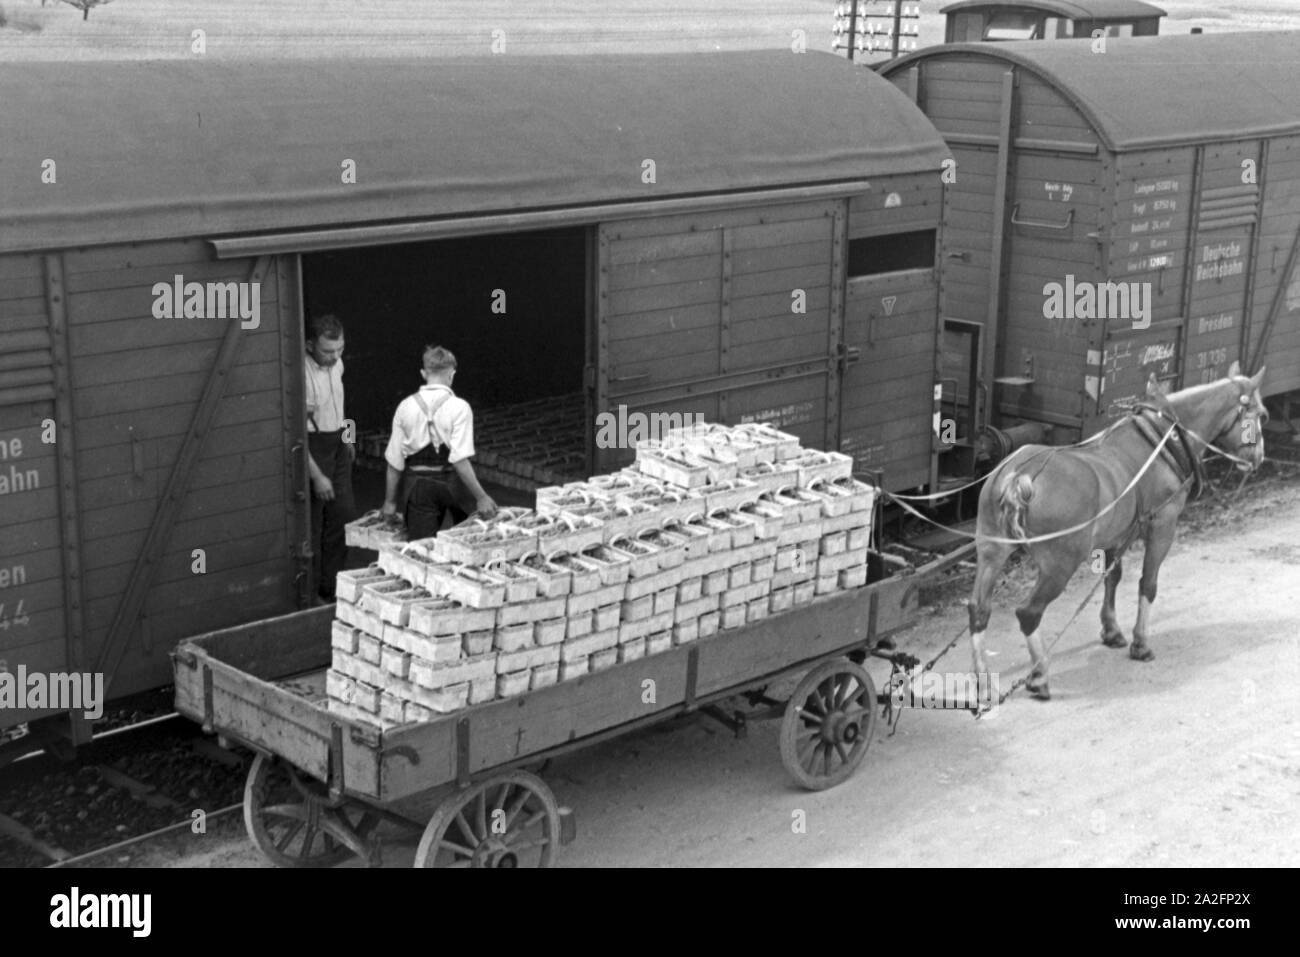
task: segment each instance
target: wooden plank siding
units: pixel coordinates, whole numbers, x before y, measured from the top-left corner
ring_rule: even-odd
[[[839,240],[937,228],[943,212],[943,190],[938,171],[874,180],[869,191],[835,202],[820,202],[607,224],[601,227],[600,354],[606,412],[626,403],[630,411],[691,413],[726,422],[766,420],[792,432],[809,446],[859,448],[865,431],[909,433],[909,442],[894,441],[904,458],[888,461],[890,476],[922,481],[929,467],[936,282],[934,270],[911,270],[873,286],[886,295],[898,288],[903,305],[877,348],[895,361],[878,363],[870,376],[851,362],[842,373],[836,359],[842,321],[844,275],[834,269],[837,221],[842,232]],[[598,451],[601,471],[631,460],[632,450]],[[914,326],[928,296],[929,318],[910,336],[894,332]],[[923,354],[931,356],[919,378],[914,367]],[[883,400],[872,391],[887,384],[894,386]]]
[[[857,471],[882,471],[885,486],[896,491],[929,482],[938,330],[938,289],[935,269],[917,269],[849,279],[845,307],[845,346],[859,350],[860,358],[844,369],[841,451],[853,456]]]
[[[1072,310],[1061,318],[1049,318],[1046,307],[1052,285],[1102,281],[1098,234],[1104,194],[1102,165],[1096,158],[1069,153],[1020,149],[1012,150],[1009,195],[1011,206],[1006,235],[1007,247],[1000,327],[1002,331],[996,376],[1033,378],[1029,386],[997,384],[995,410],[1004,416],[1062,424],[1080,423],[1084,414],[1085,364],[1091,321],[1073,316]],[[1046,108],[1020,100],[1021,115]],[[1037,100],[1047,100],[1045,92],[1038,90]],[[1032,82],[1022,77],[1021,91]]]
[[[72,250],[63,253],[75,440],[79,451],[77,481],[86,646],[91,661],[97,657],[195,412],[195,406],[231,319],[154,319],[154,284],[182,275],[185,281],[245,282],[250,261],[215,261],[206,242],[190,240]],[[273,269],[260,286],[260,326],[242,331],[240,345],[175,523],[157,560],[159,569],[113,686],[115,696],[170,681],[169,649],[185,635],[292,609],[293,595],[286,496],[282,393],[288,369],[279,330],[277,277]],[[0,439],[19,438],[24,455],[12,463],[36,470],[40,487],[21,494],[23,507],[0,512],[0,582],[0,604],[22,596],[32,624],[0,630],[0,659],[46,670],[62,670],[67,660],[55,449],[40,442],[40,421],[52,415],[52,402],[0,405]],[[0,308],[6,333],[30,331],[34,345],[47,325],[42,259],[34,256],[0,256]],[[0,393],[14,382],[11,369],[0,365]],[[194,549],[204,551],[206,572],[194,572]],[[22,584],[12,582],[19,566]]]
[[[1232,362],[1239,360],[1244,323],[1248,279],[1253,272],[1251,260],[1254,232],[1257,225],[1259,193],[1258,184],[1261,141],[1248,140],[1203,146],[1196,231],[1187,258],[1189,298],[1186,306],[1181,384],[1185,386],[1223,378]],[[1245,166],[1253,167],[1253,174],[1245,175]]]
[[[1300,260],[1289,275],[1283,273],[1291,249],[1300,235],[1300,136],[1274,138],[1268,145],[1267,165],[1261,170],[1263,187],[1258,252],[1252,271],[1254,289],[1250,313],[1248,358],[1258,354],[1266,320],[1281,287],[1282,293],[1275,320],[1259,363],[1267,367],[1263,389],[1266,396],[1300,388]]]
[[[827,372],[831,323],[831,252],[834,203],[821,201],[604,224],[599,235],[598,395],[606,397],[597,414],[626,405],[629,412],[682,413],[732,423],[751,417],[774,418],[815,448],[826,445]],[[633,449],[597,449],[597,471],[606,471],[632,461]],[[721,380],[775,367],[779,381],[765,381],[762,376],[731,386]],[[823,371],[785,379],[779,372],[818,362]]]
[[[56,445],[41,440],[49,437],[42,423],[55,421],[53,345],[46,303],[46,284],[42,257],[33,255],[0,255],[0,535],[0,658],[10,672],[21,664],[33,670],[64,671],[68,662],[58,490],[60,469]],[[0,728],[9,727],[29,716],[9,709],[0,713]]]

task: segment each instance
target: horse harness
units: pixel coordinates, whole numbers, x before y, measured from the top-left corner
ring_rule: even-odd
[[[1179,477],[1183,479],[1182,485],[1192,484],[1191,494],[1193,498],[1199,497],[1206,481],[1204,467],[1201,456],[1192,448],[1187,429],[1175,415],[1153,404],[1139,403],[1132,408],[1132,421],[1139,434],[1154,448],[1162,438],[1161,431],[1150,418],[1144,417],[1143,412],[1150,412],[1172,424],[1177,442],[1166,443],[1161,455]]]

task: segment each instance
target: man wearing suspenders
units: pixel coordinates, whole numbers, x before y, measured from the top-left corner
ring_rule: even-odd
[[[440,528],[445,514],[451,513],[453,524],[464,520],[472,511],[487,519],[496,513],[496,505],[480,486],[469,459],[474,455],[472,410],[466,401],[455,396],[451,388],[456,369],[455,355],[442,347],[428,346],[423,353],[422,372],[426,384],[398,404],[385,457],[388,462],[384,518],[396,515],[400,488],[405,502],[406,525],[409,540],[434,536]]]
[[[344,332],[340,321],[333,315],[322,315],[311,320],[308,328],[304,365],[307,419],[308,463],[311,480],[313,578],[320,598],[328,603],[334,601],[335,577],[344,564],[347,552],[344,526],[356,516],[350,475],[356,451],[345,431],[343,369]]]

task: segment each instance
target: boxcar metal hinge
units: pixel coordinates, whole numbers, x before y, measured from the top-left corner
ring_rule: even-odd
[[[302,478],[305,463],[304,448],[304,443],[300,441],[292,445],[290,449],[290,473],[293,477],[295,491],[294,496],[294,501],[303,502],[307,500],[307,494],[302,487],[303,483]]]
[[[131,452],[133,478],[142,481],[145,477],[144,449],[139,436],[135,433],[134,426],[128,426],[128,434]]]

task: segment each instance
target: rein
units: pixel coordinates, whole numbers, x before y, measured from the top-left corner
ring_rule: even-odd
[[[1155,446],[1145,462],[1125,489],[1113,500],[1090,519],[1068,528],[1051,533],[1027,538],[1011,538],[974,534],[947,526],[931,519],[906,502],[901,500],[897,503],[906,511],[944,530],[956,535],[978,541],[1015,545],[1027,545],[1051,540],[1073,534],[1089,526],[1115,508],[1119,503],[1138,483],[1159,456],[1170,438],[1176,430],[1172,425]]]
[[[1205,451],[1210,451],[1236,464],[1252,468],[1248,461],[1217,446],[1184,424],[1174,415],[1155,405],[1140,403],[1131,407],[1130,414],[1138,431],[1149,441],[1157,441],[1144,426],[1148,422],[1137,413],[1148,410],[1170,423],[1170,427],[1156,443],[1154,449],[1137,474],[1121,494],[1089,520],[1064,530],[1028,538],[1010,538],[973,534],[935,521],[907,503],[933,501],[948,497],[985,482],[992,472],[960,487],[929,495],[904,495],[882,491],[883,495],[895,502],[907,512],[940,529],[963,538],[1003,544],[1027,545],[1059,538],[1082,530],[1112,510],[1137,483],[1163,451],[1171,436],[1177,432],[1179,445],[1187,459],[1185,467],[1171,450],[1175,472],[1188,472],[1179,489],[1193,482],[1192,496],[1199,496],[1206,482],[1202,457]],[[1071,448],[1081,448],[1098,442],[1129,419],[1118,420],[1099,433],[1072,445],[1046,450],[1047,456]],[[1189,437],[1205,447],[1199,456],[1188,442]],[[1244,415],[1244,408],[1238,411],[1235,422]]]
[[[886,495],[901,504],[905,501],[919,502],[938,501],[949,497],[981,484],[990,476],[991,472],[960,486],[937,493],[922,495],[911,495],[881,491]],[[1069,445],[1052,447],[1039,453],[1049,455],[1065,449],[1081,448],[1099,442],[1127,420],[1118,418],[1103,430],[1083,440]]]
[[[1182,424],[1180,420],[1157,407],[1143,403],[1134,406],[1134,409],[1151,411],[1174,424],[1183,434],[1183,444],[1191,459],[1195,464],[1197,472],[1198,486],[1204,479],[1203,464],[1199,456],[1194,455],[1186,445],[1186,437],[1190,437],[1204,446],[1205,450],[1212,452],[1236,464],[1254,468],[1248,461],[1215,445],[1193,430]],[[1245,413],[1244,407],[1237,412],[1234,422],[1239,421]]]

